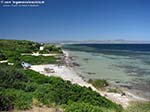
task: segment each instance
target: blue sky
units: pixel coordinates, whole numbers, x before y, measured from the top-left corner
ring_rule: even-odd
[[[8,8],[0,6],[0,38],[7,39],[26,39],[38,41],[65,40],[113,40],[117,39],[134,40],[150,40],[150,0],[45,0],[45,4],[42,6],[36,8],[30,7],[21,8],[17,7],[13,8],[14,7],[8,7]]]

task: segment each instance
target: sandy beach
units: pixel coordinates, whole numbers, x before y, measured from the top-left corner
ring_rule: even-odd
[[[121,105],[125,108],[129,105],[131,101],[137,101],[142,100],[140,101],[145,101],[145,99],[141,98],[130,93],[126,91],[124,91],[125,93],[125,95],[124,95],[117,93],[111,93],[106,91],[102,91],[98,90],[93,86],[85,81],[76,73],[72,67],[69,67],[69,53],[66,51],[64,51],[66,65],[60,66],[54,64],[40,65],[32,65],[30,69],[31,69],[44,75],[48,76],[52,76],[61,77],[62,79],[71,81],[71,83],[75,84],[79,84],[80,86],[91,87],[92,89],[93,90],[99,93],[103,96],[104,96],[114,102],[116,102],[116,103]],[[53,73],[48,73],[46,70],[45,72],[45,68],[52,70],[53,70]]]

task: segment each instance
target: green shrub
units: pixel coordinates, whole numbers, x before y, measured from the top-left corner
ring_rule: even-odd
[[[6,66],[7,67],[2,67],[1,65],[0,70],[0,85],[1,87],[10,88],[16,88],[20,89],[20,87],[24,85],[23,84],[22,82],[27,82],[28,80],[25,76],[21,70],[16,70],[15,68]]]
[[[8,111],[6,110],[17,109],[21,109],[23,110],[31,108],[32,99],[32,95],[28,93],[25,93],[24,91],[13,89],[5,89],[3,87],[0,93],[0,98],[1,110],[5,110]]]
[[[32,105],[32,94],[20,91],[18,91],[16,95],[16,99],[14,101],[14,105],[15,109],[23,110],[30,109]]]
[[[13,95],[9,95],[5,94],[4,90],[3,92],[4,88],[0,88],[1,89],[0,94],[0,111],[6,111],[14,109],[14,102],[13,104],[14,99],[15,99]]]
[[[150,102],[132,102],[131,106],[130,106],[123,112],[150,112]]]
[[[118,93],[121,94],[125,94],[121,89],[117,88],[110,88],[109,87],[108,92]]]
[[[8,57],[10,53],[10,55],[13,53],[30,53],[34,51],[35,52],[39,50],[40,44],[39,43],[23,40],[0,40],[1,52],[4,52]]]
[[[2,109],[0,110],[20,109],[27,109],[31,108],[32,104],[32,100],[33,98],[37,100],[39,104],[43,104],[48,106],[51,105],[70,105],[70,102],[75,102],[88,104],[92,106],[91,108],[95,107],[106,108],[109,110],[112,110],[120,112],[122,109],[121,107],[102,96],[98,93],[94,91],[93,92],[91,88],[82,87],[76,84],[71,84],[71,82],[69,81],[65,81],[58,77],[50,76],[52,77],[45,76],[37,72],[30,70],[26,70],[14,68],[13,66],[9,66],[3,65],[4,66],[0,66],[0,86],[2,91],[0,94],[1,101],[2,105]],[[8,100],[3,100],[6,99]]]
[[[8,59],[7,58],[4,54],[0,52],[0,61],[4,60]]]
[[[107,81],[105,80],[100,79],[96,79],[94,80],[90,79],[88,82],[92,84],[92,85],[98,89],[102,89],[107,86],[109,85]]]
[[[57,61],[56,60],[58,59],[53,56],[24,56],[26,55],[20,57],[21,62],[22,61],[24,61],[31,64],[35,65],[36,63],[36,65],[41,64],[45,64],[56,63]],[[21,63],[20,62],[20,64],[21,64]]]
[[[45,49],[39,52],[43,54],[50,53],[57,53],[62,54],[63,53],[61,48],[59,47],[54,46],[56,45],[45,45],[44,48]]]
[[[49,83],[52,84],[59,83],[63,83],[66,82],[59,77],[57,77],[51,76],[51,77],[43,75],[39,73],[32,70],[25,70],[24,73],[28,79],[30,79],[31,82],[33,82],[33,81],[39,84]]]
[[[52,103],[56,103],[57,94],[56,93],[53,89],[53,87],[49,85],[41,85],[43,86],[39,86],[37,90],[35,91],[34,95],[36,99],[40,102],[41,102],[45,105],[51,105]]]
[[[93,92],[90,88],[82,87],[76,84],[72,84],[68,81],[65,81],[60,78],[54,77],[53,76],[49,77],[42,75],[36,72],[30,70],[26,70],[25,73],[27,77],[30,77],[31,81],[33,81],[43,86],[38,86],[38,87],[35,92],[36,98],[43,103],[46,104],[54,103],[58,105],[64,104],[68,104],[69,101],[74,102],[78,101],[81,102],[89,103],[92,105],[99,106],[103,107],[117,109],[117,110],[121,109],[122,108],[112,102],[103,97],[94,91]]]
[[[69,105],[68,105],[65,110],[65,112],[103,112],[100,107],[91,105],[87,103],[73,103]]]
[[[25,87],[21,89],[24,90],[26,92],[33,92],[37,89],[39,85],[33,82],[28,82],[30,83],[25,83]]]

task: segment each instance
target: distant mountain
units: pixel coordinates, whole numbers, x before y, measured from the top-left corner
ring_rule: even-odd
[[[139,41],[134,40],[136,41],[132,40],[134,41],[126,40],[119,39],[115,40],[92,40],[78,41],[64,41],[66,40],[60,41],[50,41],[45,43],[47,43],[62,44],[95,44],[93,43],[98,44],[105,44],[103,43],[108,44],[150,44],[150,41],[141,41],[137,40]]]

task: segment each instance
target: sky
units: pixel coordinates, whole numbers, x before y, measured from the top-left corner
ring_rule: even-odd
[[[46,2],[38,7],[4,7],[0,4],[0,39],[21,39],[25,40],[44,41],[77,40],[114,40],[118,39],[129,40],[146,40],[144,41],[150,40],[150,0],[43,0]]]

